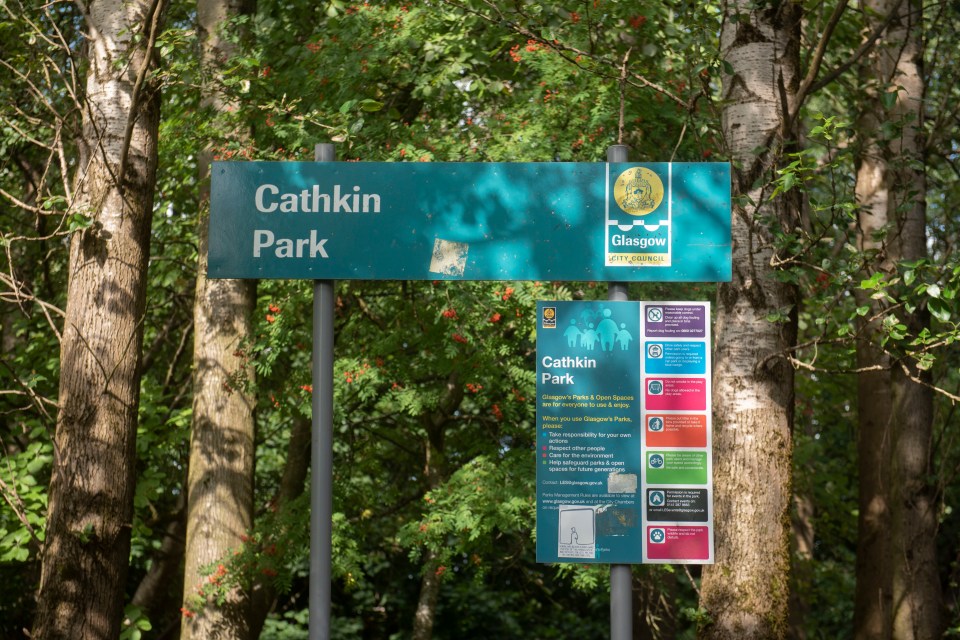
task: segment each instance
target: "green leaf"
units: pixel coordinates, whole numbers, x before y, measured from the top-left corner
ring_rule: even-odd
[[[941,322],[945,323],[950,320],[951,314],[949,306],[941,300],[936,298],[929,300],[928,307],[932,315]]]
[[[75,213],[68,216],[68,229],[71,231],[75,231],[87,228],[93,223],[92,218],[89,217],[80,213]]]
[[[935,363],[935,357],[929,353],[924,353],[917,361],[917,365],[918,369],[927,371],[931,369]]]
[[[785,174],[783,182],[783,191],[789,191],[795,186],[796,182],[796,174],[792,172]]]
[[[865,290],[878,289],[882,284],[883,278],[883,274],[879,272],[875,272],[870,278],[865,280],[861,280],[859,288]]]
[[[898,92],[895,86],[892,91],[886,91],[880,94],[880,99],[885,109],[889,110],[895,105],[897,98]]]

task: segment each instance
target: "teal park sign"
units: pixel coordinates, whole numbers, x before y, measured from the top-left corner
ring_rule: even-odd
[[[431,280],[724,281],[731,279],[731,221],[730,166],[725,163],[408,163],[298,162],[215,162],[212,172],[208,275],[214,278]]]

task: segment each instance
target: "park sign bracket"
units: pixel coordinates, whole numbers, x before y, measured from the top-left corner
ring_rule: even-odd
[[[212,172],[208,275],[212,278],[299,279],[717,282],[731,279],[730,164],[724,163],[386,163],[346,162],[214,162]]]

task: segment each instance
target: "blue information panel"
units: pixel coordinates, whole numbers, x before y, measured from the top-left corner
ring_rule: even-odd
[[[635,302],[538,302],[537,349],[538,436],[537,441],[537,561],[546,562],[642,563],[641,432],[641,376],[638,354],[640,335],[640,305]]]
[[[731,227],[730,170],[728,163],[398,163],[300,162],[215,162],[212,172],[208,276],[215,278],[466,280],[729,281],[731,277]]]
[[[654,563],[712,563],[714,559],[709,302],[656,302],[566,301],[538,303],[537,336],[537,556],[539,562]]]

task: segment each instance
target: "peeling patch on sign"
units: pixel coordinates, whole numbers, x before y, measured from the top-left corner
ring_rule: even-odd
[[[607,484],[607,493],[637,493],[638,479],[636,474],[630,474],[615,472],[608,475]]]
[[[452,276],[463,276],[465,269],[469,245],[466,243],[454,242],[436,238],[433,250],[429,271],[433,273]]]

